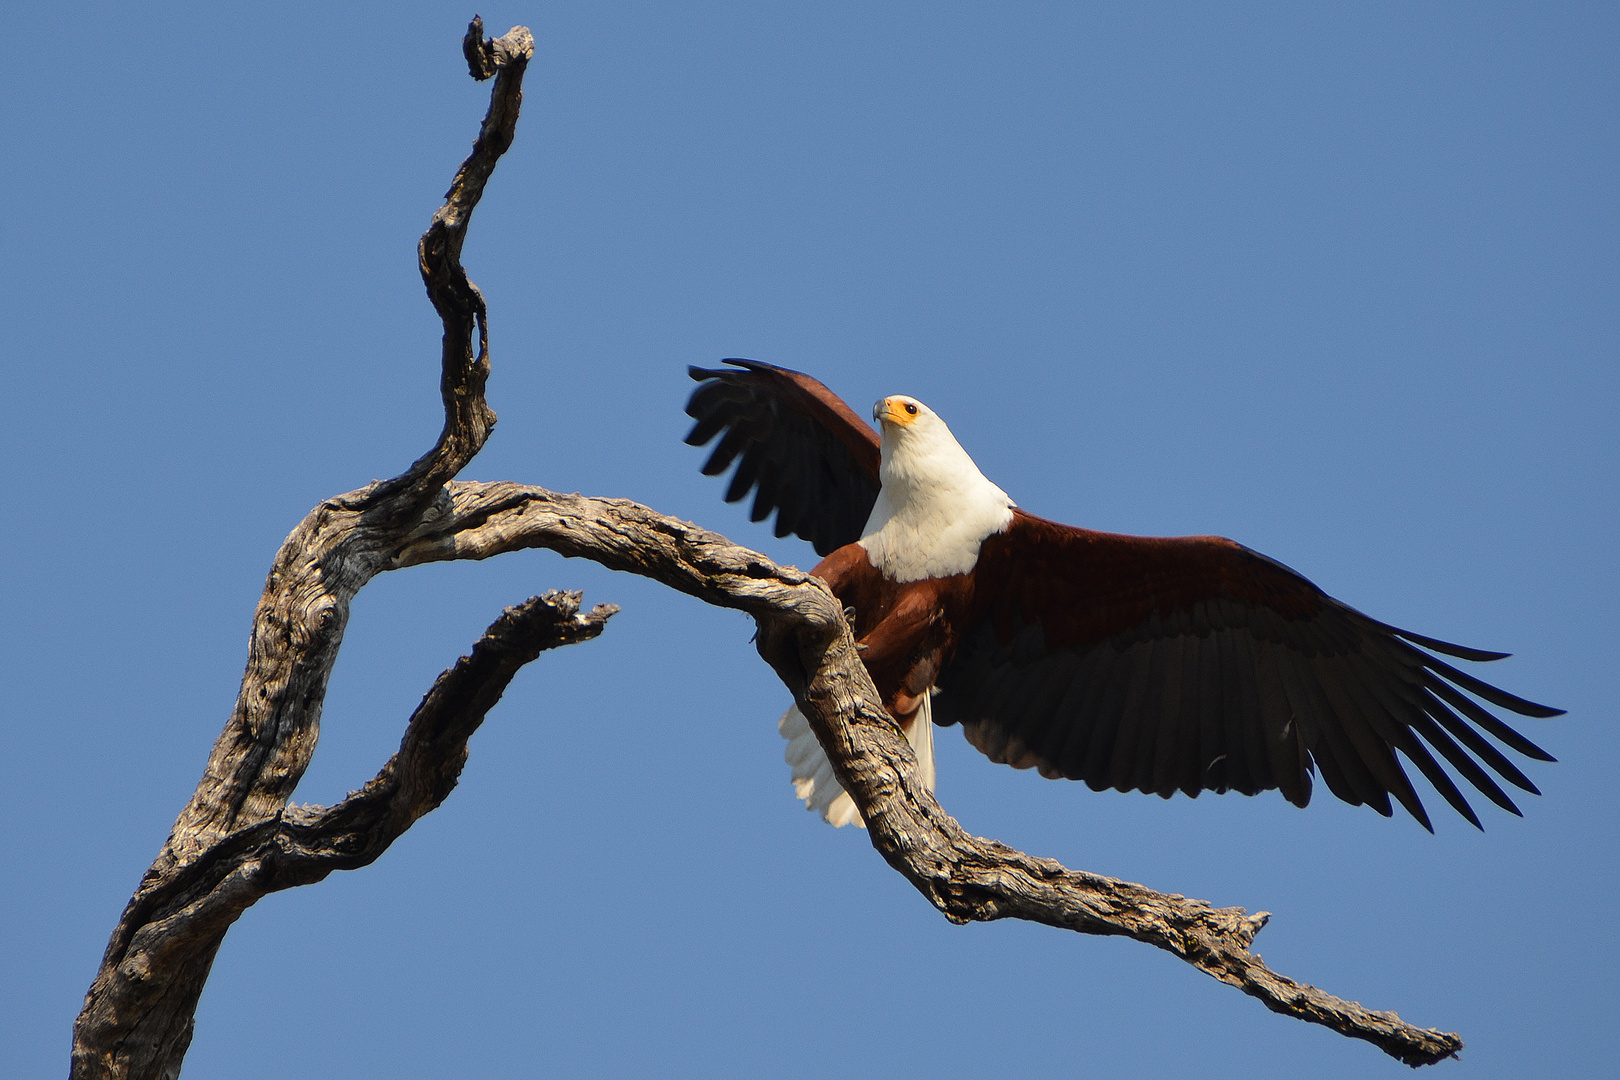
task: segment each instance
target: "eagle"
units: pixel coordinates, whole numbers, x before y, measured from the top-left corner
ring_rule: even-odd
[[[1298,807],[1308,805],[1317,773],[1338,799],[1392,816],[1391,796],[1431,834],[1434,826],[1400,759],[1410,762],[1460,815],[1481,829],[1479,817],[1434,752],[1484,797],[1517,816],[1522,813],[1491,774],[1532,795],[1540,791],[1487,735],[1521,756],[1549,762],[1556,760],[1480,703],[1538,719],[1564,712],[1508,693],[1433,655],[1483,663],[1509,655],[1452,644],[1382,623],[1331,597],[1291,568],[1229,539],[1214,536],[1138,537],[1063,525],[1028,513],[981,473],[940,416],[912,396],[888,396],[874,405],[875,430],[824,385],[807,374],[751,360],[728,359],[724,369],[691,368],[689,446],[718,441],[701,472],[718,476],[736,462],[724,499],[732,503],[754,491],[751,521],[775,517],[775,536],[798,535],[825,558],[813,569],[844,605],[863,660],[886,708],[916,751],[922,781],[934,788],[933,728],[960,725],[968,741],[992,761],[1104,788],[1160,795],[1277,791]],[[796,795],[833,825],[864,824],[801,712],[792,706],[779,721]]]

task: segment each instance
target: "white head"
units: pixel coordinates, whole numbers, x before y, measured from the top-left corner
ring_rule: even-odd
[[[984,477],[938,415],[914,398],[898,394],[878,401],[872,412],[882,431],[879,497],[860,541],[881,571],[899,581],[963,572],[976,562],[979,543],[1011,521],[1012,499]]]
[[[939,415],[916,399],[901,394],[880,399],[873,407],[873,415],[881,430],[881,477],[884,488],[899,488],[940,486],[951,488],[972,477],[983,477]]]

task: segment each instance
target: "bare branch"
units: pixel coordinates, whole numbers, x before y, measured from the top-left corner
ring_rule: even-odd
[[[419,245],[423,278],[444,326],[441,385],[446,421],[436,445],[399,477],[330,499],[314,509],[289,536],[275,558],[255,616],[247,668],[234,714],[215,746],[201,785],[180,817],[154,871],[179,864],[227,831],[273,817],[285,803],[312,756],[325,687],[343,635],[352,596],[386,566],[382,555],[429,506],[442,487],[481,449],[496,418],[483,399],[489,364],[483,300],[458,262],[471,213],[497,160],[511,142],[522,98],[521,83],[534,44],[528,30],[518,26],[501,40],[504,57],[479,137]],[[470,341],[475,321],[480,328],[480,350],[475,358]]]
[[[460,264],[460,255],[472,214],[497,163],[513,141],[522,101],[522,81],[535,47],[530,31],[520,25],[498,40],[484,41],[482,19],[474,18],[463,46],[474,78],[482,80],[496,74],[490,105],[471,154],[463,163],[418,247],[419,267],[430,298],[444,325],[441,395],[447,419],[438,443],[402,476],[377,487],[370,499],[400,499],[394,518],[416,511],[480,451],[497,419],[484,398],[490,368],[487,316],[484,298]],[[472,341],[476,323],[479,348],[475,357]]]
[[[127,910],[109,954],[75,1026],[73,1077],[144,1077],[176,1074],[191,1038],[194,1007],[224,934],[244,910],[269,893],[320,881],[334,870],[359,868],[375,860],[420,817],[436,808],[453,789],[467,758],[467,743],[518,671],[545,650],[597,637],[616,608],[600,605],[585,617],[578,614],[580,594],[552,592],[506,610],[463,658],[440,676],[410,719],[399,752],[361,789],[334,807],[291,806],[276,817],[236,830],[207,847],[199,856],[155,879],[150,873]]]
[[[244,856],[269,840],[260,833],[283,829],[282,810],[313,756],[327,684],[343,635],[352,598],[375,574],[390,568],[390,556],[451,479],[482,447],[496,418],[483,399],[489,364],[484,301],[459,264],[469,218],[496,163],[513,139],[533,37],[521,26],[486,46],[477,20],[468,32],[497,76],[480,134],[418,248],[423,278],[444,325],[441,384],[446,420],[436,445],[400,477],[322,502],[293,530],[276,555],[256,611],[244,677],[235,708],[211,753],[203,778],[117,924],[74,1031],[73,1076],[158,1077],[176,1074],[190,1039],[195,1005],[224,932],[246,906],[278,886],[277,845],[261,858]],[[396,814],[404,807],[431,807],[417,798],[388,801]],[[452,783],[460,764],[432,766]],[[401,761],[431,762],[432,756],[402,752]],[[313,881],[337,864],[293,861],[295,866],[325,866]],[[519,617],[511,633],[526,624],[535,615]],[[479,333],[478,354],[471,347],[475,323]],[[425,779],[407,770],[399,781]]]
[[[201,781],[117,925],[74,1031],[74,1077],[167,1078],[176,1075],[191,1037],[194,1009],[224,934],[245,909],[269,892],[319,881],[333,870],[365,866],[452,791],[466,758],[467,740],[521,667],[547,648],[595,637],[613,609],[578,616],[578,594],[549,594],[508,610],[455,666],[440,677],[411,718],[399,751],[363,789],[331,808],[286,805],[314,752],[322,703],[354,595],[376,574],[428,562],[474,559],[537,546],[651,578],[709,603],[748,611],[759,623],[758,649],[792,691],[869,826],[872,843],[888,862],[955,923],[1016,917],[1088,934],[1127,936],[1160,947],[1281,1012],[1369,1041],[1411,1065],[1435,1062],[1461,1049],[1457,1036],[1417,1028],[1277,975],[1249,947],[1267,918],[1076,871],[967,833],[917,781],[914,754],[876,697],[840,607],[822,582],[704,530],[624,500],[595,499],[518,485],[451,482],[485,443],[496,418],[483,398],[490,365],[485,301],[459,264],[468,223],[492,170],[514,136],[533,39],[521,26],[490,42],[475,18],[463,47],[473,78],[496,80],[480,135],[418,248],[424,283],[444,326],[441,387],[446,423],[434,447],[401,476],[322,502],[298,525],[277,554],[258,605],[241,692]]]
[[[270,891],[316,882],[335,869],[354,869],[370,863],[418,819],[439,806],[455,786],[467,758],[467,743],[518,671],[545,650],[589,640],[599,635],[618,606],[598,605],[587,615],[578,615],[581,593],[553,591],[506,610],[465,656],[439,677],[411,718],[398,753],[360,790],[333,807],[289,806],[277,824],[275,849],[281,853],[271,874]]]
[[[916,779],[914,753],[880,703],[836,599],[819,580],[681,520],[664,516],[632,502],[562,494],[506,483],[453,483],[446,488],[450,505],[424,519],[422,529],[396,554],[396,565],[491,556],[522,548],[541,547],[645,576],[711,603],[749,611],[759,623],[758,648],[794,695],[863,816],[875,849],[954,923],[1016,917],[1086,934],[1127,936],[1173,953],[1204,972],[1259,999],[1270,1009],[1368,1041],[1410,1065],[1430,1064],[1453,1055],[1463,1046],[1458,1036],[1408,1025],[1393,1013],[1369,1010],[1273,972],[1249,947],[1269,915],[1227,908],[1064,867],[966,832]]]

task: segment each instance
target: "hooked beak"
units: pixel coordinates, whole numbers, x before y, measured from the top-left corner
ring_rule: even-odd
[[[873,406],[873,417],[880,425],[893,424],[904,429],[915,423],[920,414],[920,406],[915,400],[902,395],[897,395],[883,398]]]

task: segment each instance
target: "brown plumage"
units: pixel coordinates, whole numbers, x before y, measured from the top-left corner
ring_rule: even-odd
[[[1278,789],[1297,806],[1309,803],[1315,771],[1338,798],[1391,815],[1391,795],[1431,832],[1431,822],[1397,755],[1415,764],[1443,798],[1477,827],[1480,820],[1431,748],[1488,799],[1517,815],[1519,811],[1490,773],[1527,792],[1538,790],[1486,735],[1528,758],[1554,759],[1466,694],[1523,716],[1550,717],[1562,712],[1516,697],[1456,669],[1425,649],[1477,662],[1504,656],[1426,638],[1379,622],[1335,600],[1283,564],[1220,537],[1146,538],[1097,532],[1051,522],[1013,508],[1008,523],[983,538],[970,568],[904,582],[882,572],[860,541],[883,483],[879,436],[846,405],[810,376],[750,361],[729,361],[743,370],[691,370],[700,384],[686,410],[698,421],[686,441],[698,446],[725,432],[703,472],[714,475],[741,459],[726,496],[732,502],[758,487],[753,520],[778,509],[777,535],[802,535],[827,556],[814,571],[854,613],[854,632],[886,708],[907,726],[931,690],[933,723],[962,726],[970,742],[993,760],[1105,788],[1171,794]]]
[[[702,382],[689,401],[686,412],[697,419],[685,442],[698,447],[725,432],[702,469],[704,475],[718,475],[742,456],[725,496],[728,503],[739,499],[758,486],[750,520],[760,521],[777,512],[776,536],[798,535],[811,542],[818,554],[825,555],[857,539],[879,491],[880,439],[845,403],[815,379],[797,372],[745,360],[727,360],[744,371],[689,369]]]

